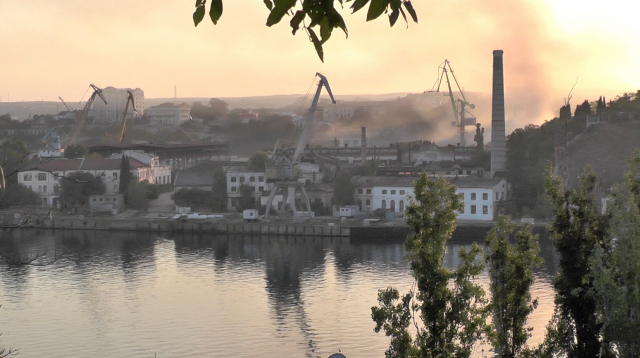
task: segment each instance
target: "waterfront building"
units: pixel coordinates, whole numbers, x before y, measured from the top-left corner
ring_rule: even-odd
[[[186,103],[177,104],[171,103],[165,103],[148,108],[146,112],[149,118],[150,124],[155,125],[163,125],[178,126],[190,120],[190,115],[191,107]]]
[[[388,177],[356,176],[351,179],[355,186],[355,199],[360,211],[371,212],[378,209],[383,209],[401,216],[404,212],[410,198],[414,197],[414,177]],[[503,178],[482,178],[473,176],[447,178],[448,181],[457,187],[457,191],[464,203],[463,209],[458,214],[458,220],[486,220],[490,221],[494,219],[498,203],[507,199],[507,181]]]
[[[198,173],[188,172],[178,172],[174,180],[174,193],[182,189],[195,189],[205,191],[211,191],[215,182],[213,172]]]
[[[121,158],[97,159],[79,158],[77,159],[54,159],[46,162],[33,164],[19,170],[18,175],[18,183],[24,185],[34,192],[39,194],[42,206],[54,206],[58,203],[60,192],[60,181],[71,174],[77,172],[86,172],[101,178],[106,187],[105,195],[114,195],[119,193]],[[171,180],[171,171],[169,166],[159,166],[155,160],[146,164],[134,158],[129,158],[130,172],[134,178],[156,184],[169,184]]]
[[[265,172],[237,169],[233,169],[226,173],[227,181],[227,197],[228,203],[227,207],[232,210],[235,209],[238,204],[240,197],[240,185],[248,185],[251,189],[253,203],[259,203],[264,192],[268,191],[268,185],[265,179]]]

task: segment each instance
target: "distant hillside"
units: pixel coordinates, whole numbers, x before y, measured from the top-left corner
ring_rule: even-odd
[[[608,189],[615,183],[620,181],[627,166],[627,159],[634,150],[640,148],[640,121],[630,121],[621,123],[609,123],[594,125],[585,130],[569,147],[571,162],[571,169],[570,186],[576,188],[579,182],[578,178],[586,165],[591,165],[602,184],[602,189]]]

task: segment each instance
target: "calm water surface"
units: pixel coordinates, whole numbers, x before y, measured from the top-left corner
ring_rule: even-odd
[[[383,357],[389,341],[383,334],[374,334],[370,308],[376,304],[377,289],[395,285],[401,292],[410,290],[413,281],[403,258],[405,253],[402,244],[369,244],[351,243],[346,239],[251,237],[167,236],[127,233],[25,230],[1,239],[0,249],[13,255],[47,251],[48,255],[63,252],[65,256],[53,265],[44,267],[0,265],[0,345],[20,348],[20,357],[155,357],[233,357],[327,357],[339,349],[348,357]],[[553,249],[543,241],[542,254],[547,263],[538,272],[533,294],[541,302],[528,323],[534,328],[532,343],[540,342],[553,309],[551,279],[555,271]],[[457,250],[463,245],[453,240],[449,246],[445,264],[452,269],[457,263]],[[488,278],[485,273],[480,280],[486,285]]]

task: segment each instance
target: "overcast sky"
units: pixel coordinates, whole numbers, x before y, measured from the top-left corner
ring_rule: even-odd
[[[193,0],[1,0],[0,5],[0,95],[3,101],[43,100],[54,101],[60,96],[70,102],[79,101],[89,85],[142,88],[147,98],[172,97],[176,84],[179,97],[222,97],[306,93],[316,71],[325,73],[335,94],[365,94],[399,92],[420,92],[431,88],[436,78],[438,65],[446,58],[450,60],[459,81],[466,91],[491,91],[491,62],[493,49],[504,49],[507,113],[527,112],[531,122],[538,123],[554,114],[579,75],[572,104],[601,94],[609,96],[640,89],[640,27],[634,17],[640,12],[640,2],[631,0],[590,1],[586,0],[413,0],[419,19],[419,24],[410,23],[408,29],[401,20],[391,29],[386,18],[366,23],[366,11],[353,15],[346,8],[342,12],[349,30],[348,39],[337,29],[325,47],[325,63],[321,63],[303,31],[293,36],[288,25],[289,19],[271,28],[264,26],[269,12],[260,0],[224,0],[224,14],[216,27],[206,18],[196,29],[192,23]]]

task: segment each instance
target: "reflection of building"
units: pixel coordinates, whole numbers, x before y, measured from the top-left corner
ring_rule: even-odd
[[[360,210],[370,212],[378,209],[382,209],[394,213],[403,213],[410,198],[414,196],[414,177],[363,177],[353,177],[352,181],[356,187],[355,198]],[[464,203],[464,208],[458,214],[458,219],[465,220],[493,220],[496,208],[495,203],[507,199],[507,187],[506,180],[502,178],[485,179],[474,176],[447,178],[448,181],[457,187],[457,191]]]
[[[117,89],[113,87],[106,87],[101,91],[107,102],[106,106],[102,100],[96,99],[93,104],[93,115],[95,123],[113,123],[120,122],[123,117],[128,98],[127,90],[131,92],[134,98],[135,107],[139,113],[134,111],[131,105],[129,105],[128,116],[127,114],[128,119],[136,119],[141,117],[140,113],[145,113],[144,112],[144,93],[140,88],[132,89],[128,88],[124,89]]]
[[[149,120],[152,125],[168,125],[177,126],[189,120],[190,116],[190,111],[191,109],[189,105],[185,103],[180,104],[164,103],[159,105],[148,108],[146,114],[149,116]]]

